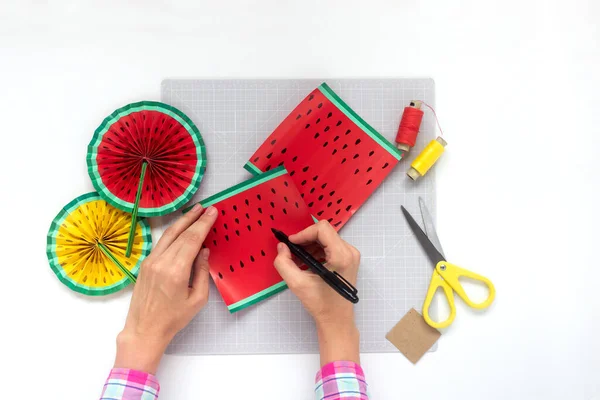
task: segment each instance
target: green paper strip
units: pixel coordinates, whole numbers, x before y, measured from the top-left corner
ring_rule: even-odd
[[[234,313],[248,307],[261,301],[282,291],[287,289],[287,284],[283,281],[282,281],[251,296],[245,299],[239,301],[228,306],[229,313]]]
[[[278,177],[287,174],[287,171],[283,165],[268,172],[259,175],[216,194],[198,202],[200,204],[205,208],[242,192],[251,188]],[[183,213],[187,213],[194,206],[190,206],[183,210]]]
[[[132,283],[136,283],[136,277],[126,268],[114,257],[106,247],[104,244],[98,242],[98,246],[103,253],[118,267],[121,271]]]
[[[403,152],[396,148],[396,146],[390,142],[383,136],[379,133],[364,120],[331,89],[326,83],[322,83],[319,87],[320,92],[324,95],[333,103],[351,120],[398,160],[401,160],[403,156]]]
[[[135,233],[137,225],[137,219],[140,200],[143,187],[144,178],[146,173],[147,166],[147,162],[145,160],[142,164],[142,167],[140,175],[136,197],[132,214],[132,219],[131,224],[125,256],[128,258],[132,255],[131,254]]]

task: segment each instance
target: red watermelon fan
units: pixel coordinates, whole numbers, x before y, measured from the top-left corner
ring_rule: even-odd
[[[104,200],[119,209],[131,213],[134,222],[138,216],[147,217],[164,215],[176,210],[188,202],[197,189],[205,171],[206,163],[206,151],[200,132],[191,120],[179,110],[164,103],[149,101],[144,101],[130,104],[118,109],[105,119],[96,130],[88,147],[87,162],[89,175],[95,188]],[[126,252],[128,258],[131,253],[133,235],[130,231]]]

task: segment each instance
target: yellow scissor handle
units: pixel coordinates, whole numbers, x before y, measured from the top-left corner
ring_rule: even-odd
[[[457,294],[460,297],[471,307],[477,309],[485,309],[491,305],[495,297],[495,288],[491,281],[485,277],[459,267],[443,260],[436,265],[436,270],[442,277],[445,281]],[[480,303],[474,303],[468,296],[459,281],[459,277],[466,277],[482,283],[488,287],[489,293],[487,299]]]
[[[438,273],[437,268],[433,272],[423,307],[423,316],[428,325],[434,328],[439,329],[448,327],[454,320],[456,313],[454,301],[453,290],[449,284],[445,282],[444,278]],[[450,309],[450,315],[445,321],[437,322],[432,320],[429,315],[429,310],[431,303],[438,288],[442,288]]]

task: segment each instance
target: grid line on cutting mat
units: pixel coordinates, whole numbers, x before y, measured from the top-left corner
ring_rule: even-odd
[[[408,157],[399,163],[382,184],[340,232],[343,238],[358,248],[362,255],[358,286],[360,301],[356,307],[356,318],[361,337],[361,352],[387,352],[398,351],[384,338],[386,334],[412,306],[420,311],[432,269],[424,253],[408,229],[400,210],[402,204],[414,215],[418,215],[418,196],[422,197],[435,218],[434,171],[415,183],[404,175],[414,158],[435,135],[435,120],[426,110],[417,143]],[[190,117],[198,127],[206,144],[208,162],[206,173],[194,200],[200,200],[251,177],[242,167],[265,139],[303,98],[320,84],[322,80],[164,80],[161,89],[161,100],[180,109]],[[185,329],[176,336],[166,351],[171,354],[234,354],[317,353],[318,349],[314,324],[297,299],[288,290],[237,313],[230,314],[212,283],[208,304]],[[336,79],[325,81],[341,98],[382,135],[393,142],[404,107],[415,98],[435,105],[434,82],[430,79]],[[181,214],[177,212],[168,216],[155,218],[151,221],[155,243],[169,224]]]

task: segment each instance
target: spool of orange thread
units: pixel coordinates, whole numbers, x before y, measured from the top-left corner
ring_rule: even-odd
[[[407,174],[411,179],[415,181],[426,174],[429,170],[436,162],[445,150],[447,143],[440,135],[436,139],[431,141],[425,148],[415,159],[412,163],[410,168]]]
[[[396,145],[398,149],[408,153],[415,144],[417,135],[419,131],[424,112],[420,109],[422,102],[414,99],[407,108],[405,106],[399,126],[396,138]]]

